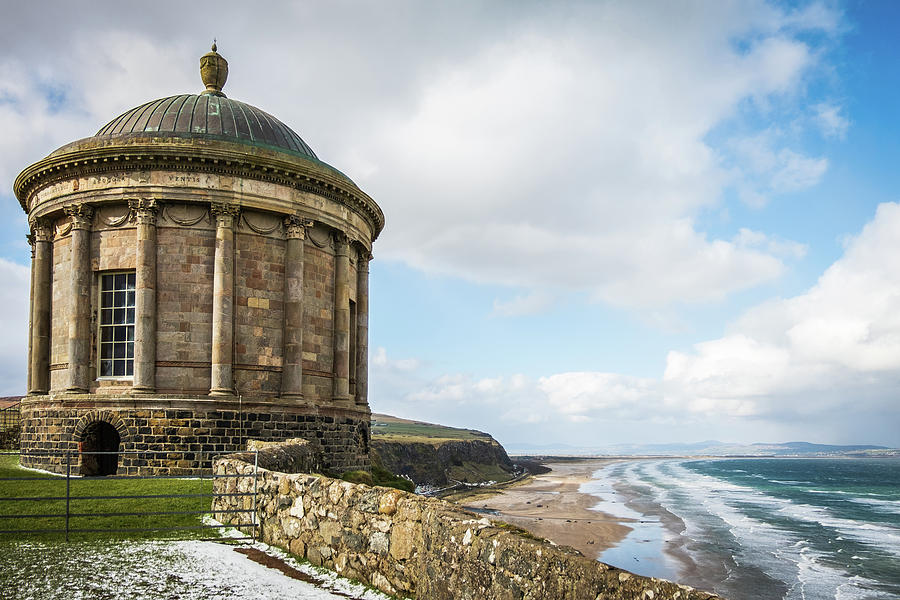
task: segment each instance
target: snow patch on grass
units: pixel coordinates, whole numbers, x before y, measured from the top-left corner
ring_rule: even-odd
[[[73,543],[17,542],[0,544],[0,588],[14,600],[156,600],[160,598],[171,600],[259,600],[273,598],[296,598],[314,600],[345,600],[347,596],[364,600],[388,600],[387,596],[292,558],[284,552],[261,543],[252,546],[284,561],[294,568],[323,582],[318,586],[291,578],[274,569],[268,568],[235,551],[233,546],[217,542],[199,541],[110,541]]]

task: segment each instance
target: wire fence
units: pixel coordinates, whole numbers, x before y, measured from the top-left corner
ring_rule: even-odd
[[[0,409],[0,432],[6,431],[18,427],[21,422],[21,413],[20,408],[21,402],[16,402],[16,403],[4,408]]]
[[[176,451],[75,452],[57,452],[66,472],[62,476],[34,470],[0,469],[0,481],[0,536],[60,536],[68,542],[73,536],[85,534],[126,534],[148,537],[152,534],[170,538],[221,539],[217,530],[233,526],[245,534],[227,538],[234,541],[255,540],[258,524],[256,516],[258,461],[255,456],[253,472],[248,474],[217,474],[211,469],[195,476],[175,475],[133,475],[79,476],[74,472],[80,457],[95,455],[99,458],[130,454],[149,456],[180,454]],[[216,518],[227,513],[250,514],[249,524],[236,526],[221,524]],[[240,508],[214,510],[217,498],[241,497],[246,499]],[[223,479],[245,480],[243,484],[228,487],[234,491],[216,491],[215,481]],[[0,452],[0,456],[20,456],[20,452]],[[205,532],[218,535],[205,538],[196,536]],[[218,454],[206,458],[211,465]]]

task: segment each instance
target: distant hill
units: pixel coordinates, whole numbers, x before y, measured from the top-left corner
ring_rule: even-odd
[[[384,440],[401,439],[405,441],[440,442],[450,440],[494,440],[489,434],[471,429],[455,428],[442,425],[400,418],[388,415],[373,413],[371,417],[371,428],[372,436]]]
[[[666,456],[889,456],[900,455],[900,450],[876,445],[833,445],[802,442],[735,444],[713,440],[708,440],[703,442],[662,444],[621,444],[603,447],[579,448],[562,444],[553,445],[511,444],[509,450],[515,454],[607,455]]]

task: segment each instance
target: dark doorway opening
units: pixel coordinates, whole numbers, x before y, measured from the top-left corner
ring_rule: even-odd
[[[96,476],[115,475],[117,470],[120,439],[118,431],[109,423],[98,421],[87,426],[83,434],[80,449],[82,453],[81,460],[81,475],[86,476]],[[93,452],[113,453],[111,454],[88,454]]]

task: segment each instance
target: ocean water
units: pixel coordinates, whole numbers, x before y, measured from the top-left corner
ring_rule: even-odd
[[[900,598],[900,459],[784,459],[642,460],[614,463],[596,472],[593,480],[580,490],[598,496],[598,510],[634,520],[632,531],[623,543],[601,555],[600,560],[645,575],[663,577],[719,593],[730,600],[876,600]]]

